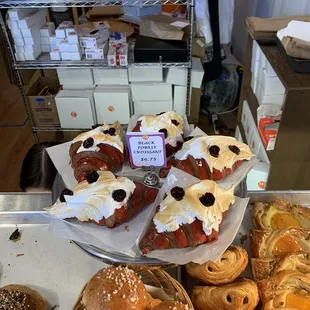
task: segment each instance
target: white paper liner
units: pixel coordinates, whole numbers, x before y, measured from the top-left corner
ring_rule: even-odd
[[[108,251],[119,252],[134,257],[138,254],[136,249],[134,250],[136,242],[144,229],[147,222],[149,222],[153,209],[151,205],[145,207],[136,215],[128,221],[112,229],[110,229],[104,226],[99,226],[92,223],[84,223],[77,220],[70,220],[68,221],[60,219],[54,217],[49,226],[49,231],[54,234],[60,237],[92,245]]]
[[[224,252],[234,239],[241,224],[249,199],[247,198],[244,199],[235,197],[235,203],[232,205],[224,218],[220,227],[218,238],[215,242],[203,244],[193,248],[160,250],[152,251],[146,255],[149,257],[155,258],[172,263],[183,265],[192,261],[201,264],[209,260],[214,261]],[[161,202],[166,192],[167,192],[174,186],[186,187],[191,185],[200,181],[200,180],[176,168],[172,168],[169,173],[154,203],[153,214],[154,215],[156,208]],[[230,189],[230,183],[221,182],[220,187]],[[148,227],[148,224],[139,239],[140,240],[142,238]],[[138,246],[138,241],[136,245]]]
[[[48,148],[47,147],[47,152],[58,172],[61,176],[67,188],[71,189],[78,184],[77,181],[74,176],[74,171],[71,166],[70,163],[71,158],[70,160],[69,152],[72,141],[64,143]],[[114,174],[119,175],[120,172],[122,168],[121,168],[114,172]]]
[[[241,165],[238,168],[234,169],[233,173],[227,176],[222,180],[216,182],[223,188],[227,189],[233,187],[231,186],[237,187],[247,175],[249,172],[253,167],[259,160],[255,158],[250,159],[252,160],[247,161],[243,161]],[[198,127],[197,127],[188,135],[193,137],[198,136],[206,136],[208,135],[204,132]],[[164,178],[160,180],[164,181]]]
[[[47,147],[47,152],[58,172],[61,176],[67,188],[72,188],[77,185],[77,182],[74,176],[74,171],[71,166],[70,164],[70,160],[69,151],[72,141],[65,143],[48,148]]]

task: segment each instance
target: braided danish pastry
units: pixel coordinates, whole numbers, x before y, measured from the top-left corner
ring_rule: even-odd
[[[253,275],[255,280],[258,281],[268,278],[278,272],[285,270],[297,271],[305,274],[310,273],[310,253],[291,253],[283,257],[271,258],[252,258],[251,261]]]
[[[304,207],[287,202],[282,201],[279,199],[271,203],[267,203],[257,202],[253,210],[253,224],[256,229],[270,229],[272,230],[289,227],[301,228],[310,229],[310,208]]]
[[[310,230],[306,230],[295,228],[282,228],[284,229],[273,230],[275,231],[267,230],[250,230],[250,241],[251,247],[252,257],[257,258],[271,258],[280,256],[280,257],[284,256],[289,253],[304,252],[310,251]]]
[[[263,280],[258,283],[261,300],[264,306],[264,309],[284,308],[305,310],[310,309],[310,274],[303,274],[297,271],[291,271],[287,270],[285,271],[281,271],[272,276],[271,278]]]

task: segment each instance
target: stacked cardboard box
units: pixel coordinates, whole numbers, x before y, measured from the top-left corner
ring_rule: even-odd
[[[55,26],[53,22],[48,22],[42,26],[40,30],[41,42],[41,49],[43,53],[49,52],[55,48],[56,48],[56,41],[55,30]]]
[[[52,50],[51,50],[50,54],[51,60],[81,60],[82,56],[82,52],[79,45],[79,41],[78,34],[76,29],[71,21],[66,21],[61,23],[55,31],[55,35],[50,36],[50,44],[53,44],[55,42],[56,47]]]
[[[12,36],[14,41],[15,50],[15,54],[16,60],[21,61],[30,60],[34,60],[40,55],[41,51],[40,32],[40,28],[44,25],[46,21],[45,14],[45,10],[27,9],[12,9],[8,11],[9,17],[8,26],[11,31]]]
[[[79,32],[80,45],[84,50],[84,52],[86,59],[105,59],[108,51],[108,41],[110,32],[108,28],[103,25],[99,25],[98,28],[92,29],[81,29]]]

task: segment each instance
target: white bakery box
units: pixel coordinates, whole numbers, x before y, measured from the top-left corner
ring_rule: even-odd
[[[108,85],[104,86],[99,86],[95,89],[94,96],[97,119],[99,124],[108,123],[113,123],[118,121],[122,124],[128,124],[130,119],[130,105],[129,101],[130,87],[123,85]]]
[[[132,82],[131,84],[132,98],[134,106],[134,114],[153,114],[160,113],[164,111],[168,111],[173,109],[172,92],[172,85],[162,82]]]
[[[247,101],[244,101],[243,106],[241,118],[241,123],[245,133],[246,141],[242,141],[242,137],[239,128],[236,129],[235,138],[239,141],[246,143],[250,148],[252,152],[257,156],[255,157],[261,161],[253,167],[250,171],[247,178],[247,184],[248,190],[264,190],[266,185],[270,167],[270,162],[266,151],[261,140],[258,130],[248,104]]]
[[[162,82],[163,80],[163,69],[160,67],[142,68],[144,67],[129,67],[128,69],[128,73],[129,81],[132,82]]]
[[[188,72],[187,68],[170,68],[166,70],[165,71],[165,82],[169,84],[185,86],[187,86],[187,82]],[[201,86],[204,74],[204,69],[201,63],[201,62],[200,58],[193,57],[192,59],[191,80],[191,87],[194,88],[200,88]]]
[[[110,68],[94,68],[93,70],[94,82],[95,84],[100,85],[128,85],[128,73],[127,69],[117,68],[118,69]]]
[[[93,90],[60,90],[55,99],[57,108],[61,126],[63,128],[81,128],[90,129],[97,123],[96,120],[95,109],[93,95]]]
[[[279,104],[282,108],[283,102],[284,104],[286,90],[279,78],[256,41],[253,41],[253,46],[251,66],[252,77],[251,82],[251,87],[253,91],[257,98],[259,104]]]
[[[92,69],[84,68],[60,68],[62,69],[57,69],[57,73],[60,85],[92,85],[96,84],[94,82],[93,73]]]

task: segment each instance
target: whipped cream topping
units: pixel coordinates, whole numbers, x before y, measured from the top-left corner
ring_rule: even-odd
[[[103,217],[107,219],[114,214],[115,210],[120,208],[127,203],[128,200],[137,186],[131,180],[125,177],[115,177],[113,173],[106,171],[102,172],[99,172],[99,177],[97,181],[90,184],[85,180],[72,189],[74,196],[64,195],[66,202],[62,202],[58,199],[54,205],[45,209],[49,214],[63,219],[70,218],[76,218],[82,221],[94,220],[98,223]],[[115,201],[112,196],[113,191],[121,189],[125,190],[126,198],[121,202]]]
[[[222,223],[223,213],[229,209],[230,205],[235,202],[234,193],[234,188],[227,190],[220,188],[214,181],[208,180],[203,180],[188,187],[184,188],[185,194],[182,200],[178,201],[172,196],[170,190],[167,194],[167,197],[161,202],[159,211],[154,218],[154,223],[159,233],[167,231],[170,232],[176,231],[181,225],[190,224],[197,219],[202,222],[203,229],[206,235],[210,235],[213,229],[218,232],[221,221]],[[210,193],[214,195],[215,201],[212,206],[207,207],[202,204],[199,198],[205,194]]]
[[[97,146],[100,144],[107,144],[112,146],[118,149],[122,153],[124,152],[123,135],[123,131],[119,122],[115,122],[114,124],[108,125],[110,124],[105,124],[96,128],[92,130],[81,134],[76,137],[72,142],[73,143],[77,142],[82,141],[82,143],[77,152],[78,153],[85,151],[92,151],[96,152],[101,149]],[[91,147],[87,148],[83,148],[83,142],[90,137],[94,139],[94,143]],[[111,128],[115,128],[115,135],[111,136],[110,134],[106,134],[103,132]]]
[[[182,136],[183,132],[183,124],[184,122],[182,117],[174,111],[170,111],[159,115],[146,115],[139,118],[138,121],[142,121],[141,122],[140,132],[159,132],[160,129],[166,129],[168,134],[166,140],[165,138],[165,143],[171,145],[175,147],[178,141],[184,141]],[[172,120],[176,120],[178,124],[176,125],[172,123]]]
[[[223,171],[225,167],[230,168],[239,160],[249,160],[255,156],[250,150],[250,148],[245,144],[236,140],[235,138],[226,136],[220,136],[217,135],[213,136],[202,136],[196,137],[184,143],[182,148],[174,156],[179,160],[185,160],[190,155],[197,159],[205,159],[209,166],[212,173],[214,168],[220,171]],[[220,148],[219,156],[217,157],[212,156],[209,151],[209,148],[215,145]],[[238,155],[232,152],[228,147],[232,145],[239,147],[240,152]]]

